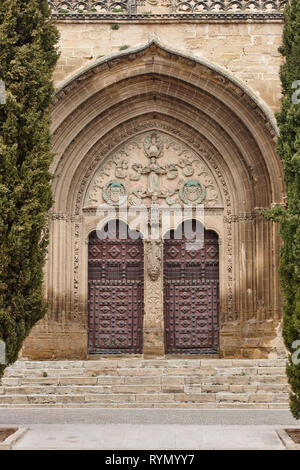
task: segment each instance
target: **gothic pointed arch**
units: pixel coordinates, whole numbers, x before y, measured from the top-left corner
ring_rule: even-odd
[[[180,204],[197,202],[205,207],[205,228],[219,234],[220,275],[219,350],[222,356],[267,357],[272,351],[272,344],[280,319],[280,300],[276,288],[279,245],[279,236],[275,227],[260,216],[260,209],[283,203],[284,191],[281,163],[275,151],[276,127],[274,116],[265,104],[244,84],[227,71],[198,57],[169,48],[153,37],[147,44],[99,59],[79,71],[58,87],[52,110],[52,125],[54,158],[52,169],[55,176],[53,183],[54,204],[49,219],[51,238],[46,276],[47,291],[51,306],[47,319],[40,324],[41,335],[55,336],[61,355],[83,357],[87,352],[87,332],[88,238],[99,222],[98,204],[106,203],[116,209],[116,197],[145,196],[146,177],[134,169],[146,168],[150,158],[145,153],[145,142],[153,133],[161,140],[164,152],[158,159],[159,177],[153,177],[149,191],[163,196],[157,203],[166,202],[172,191]],[[152,280],[146,259],[145,308],[143,336],[144,350],[154,355],[163,355],[163,279],[161,266],[162,246],[153,245],[156,258],[154,265],[157,271]],[[64,340],[72,335],[78,339],[76,351],[70,347],[67,354]],[[148,259],[151,265],[152,248]]]

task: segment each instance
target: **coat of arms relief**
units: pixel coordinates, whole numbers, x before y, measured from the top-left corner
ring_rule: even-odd
[[[180,141],[161,132],[150,131],[133,138],[121,146],[103,163],[94,176],[89,186],[85,200],[85,207],[95,207],[105,204],[109,206],[149,207],[155,205],[164,205],[171,207],[187,205],[192,206],[203,204],[205,208],[219,208],[223,207],[221,195],[215,178],[208,166],[202,158]]]

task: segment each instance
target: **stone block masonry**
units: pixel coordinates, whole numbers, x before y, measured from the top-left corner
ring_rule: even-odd
[[[81,361],[19,361],[7,369],[0,388],[0,408],[17,407],[93,407],[102,408],[106,407],[117,408],[208,408],[281,409],[287,409],[289,390],[285,374],[285,360],[218,360],[212,359],[150,360],[128,359]]]
[[[150,37],[154,34],[167,46],[183,51],[190,52],[199,57],[204,58],[223,67],[245,82],[249,86],[275,111],[279,110],[281,91],[279,73],[279,68],[282,62],[278,49],[281,43],[283,24],[281,19],[265,21],[216,21],[198,22],[196,18],[194,23],[186,22],[183,17],[171,22],[167,19],[163,19],[159,22],[143,21],[136,23],[120,19],[118,30],[111,29],[114,22],[89,20],[81,21],[72,20],[67,22],[57,18],[57,25],[61,36],[60,41],[61,55],[54,76],[56,86],[80,68],[85,66],[97,59],[119,51],[122,46],[134,47],[148,42]]]

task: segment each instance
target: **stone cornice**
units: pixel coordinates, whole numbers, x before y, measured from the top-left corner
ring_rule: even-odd
[[[141,24],[162,23],[203,23],[218,22],[222,23],[231,22],[229,23],[236,22],[240,23],[247,22],[272,22],[284,23],[284,15],[280,12],[257,12],[255,13],[203,13],[181,14],[170,14],[172,13],[146,15],[140,14],[136,15],[122,14],[80,14],[72,13],[64,14],[52,13],[57,23],[137,23]]]
[[[198,16],[209,20],[212,16],[217,17],[234,18],[254,18],[258,15],[265,18],[269,18],[275,15],[282,13],[289,0],[121,0],[117,1],[113,0],[81,0],[80,2],[73,0],[48,0],[53,14],[58,16],[67,17],[65,16],[90,18],[105,17],[109,16],[113,19],[122,16],[126,16],[131,19],[137,18],[139,21],[141,17],[167,18],[174,17],[184,21],[187,17],[195,19]]]

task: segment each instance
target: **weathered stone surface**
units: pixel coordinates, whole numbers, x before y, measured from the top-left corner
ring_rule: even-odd
[[[228,393],[217,393],[216,398],[217,401],[224,402],[232,402],[230,403],[237,402],[247,402],[249,401],[249,397],[248,394],[244,394]]]
[[[176,402],[177,401],[183,402],[198,403],[215,402],[216,400],[216,394],[212,393],[187,393],[183,394],[179,393],[174,396]]]
[[[201,369],[198,359],[188,361],[188,367],[174,367],[174,360],[159,360],[159,367],[155,367],[152,360],[143,360],[143,367],[138,367],[135,358],[131,364],[129,359],[119,360],[115,361],[113,370],[110,360],[107,360],[107,366],[114,374],[94,377],[90,376],[90,361],[83,363],[81,377],[76,376],[78,369],[76,360],[68,370],[66,360],[58,363],[47,363],[47,370],[50,375],[55,373],[55,378],[43,377],[41,373],[45,368],[44,362],[31,363],[29,368],[25,362],[19,362],[11,369],[19,371],[21,378],[10,378],[10,368],[6,370],[2,387],[0,387],[0,407],[21,406],[54,406],[63,407],[88,406],[134,407],[215,408],[237,407],[252,408],[286,408],[288,404],[288,385],[276,381],[281,377],[281,368],[274,366],[267,367],[268,375],[252,374],[259,367],[256,360],[247,361],[248,367],[243,367],[244,375],[229,375],[236,373],[238,362],[231,360],[230,365],[219,367],[218,361],[207,359],[201,375],[197,375]],[[74,376],[64,376],[66,370],[74,371]],[[106,370],[106,364],[104,359],[101,365],[101,370]],[[39,377],[35,376],[35,371],[39,371]],[[125,375],[118,375],[122,371]],[[128,370],[131,375],[126,375]],[[171,370],[175,375],[170,374]]]

